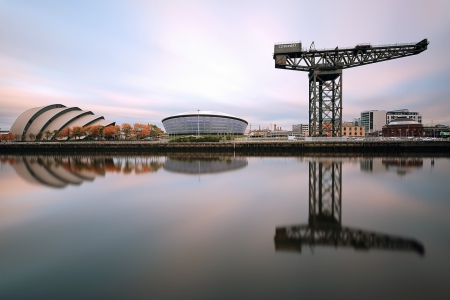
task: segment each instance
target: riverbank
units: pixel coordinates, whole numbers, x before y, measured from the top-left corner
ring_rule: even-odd
[[[68,153],[77,153],[81,152],[98,153],[121,152],[145,152],[162,154],[174,152],[214,152],[247,154],[270,153],[276,154],[281,153],[291,154],[314,153],[434,153],[450,153],[450,140],[438,140],[434,141],[261,141],[227,142],[181,143],[155,142],[112,141],[88,142],[20,142],[0,143],[0,153],[18,154],[35,153],[53,153],[57,152]]]

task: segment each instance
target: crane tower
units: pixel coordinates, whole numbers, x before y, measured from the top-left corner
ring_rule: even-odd
[[[385,61],[418,54],[426,50],[429,43],[427,38],[417,43],[373,46],[370,44],[359,44],[354,47],[348,48],[340,48],[316,50],[313,42],[309,50],[302,47],[301,42],[285,44],[275,44],[273,58],[275,61],[275,68],[308,72],[309,84],[309,132],[310,136],[321,136],[325,134],[332,136],[341,136],[342,112],[342,70],[350,68]]]

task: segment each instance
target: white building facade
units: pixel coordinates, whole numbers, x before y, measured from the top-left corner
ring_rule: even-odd
[[[386,111],[384,110],[372,110],[368,111],[365,111],[361,112],[360,120],[361,124],[358,125],[363,126],[365,127],[365,133],[370,133],[378,131],[382,131],[382,127],[387,124],[386,123]]]
[[[399,110],[387,111],[386,116],[386,124],[388,124],[395,119],[400,118],[408,118],[413,120],[421,124],[422,124],[422,115],[419,114],[419,112],[411,112],[407,109],[401,109]]]

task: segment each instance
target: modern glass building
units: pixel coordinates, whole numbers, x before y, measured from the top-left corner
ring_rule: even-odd
[[[219,112],[207,111],[199,111],[195,112],[187,112],[168,117],[162,120],[163,125],[166,131],[170,135],[189,135],[206,134],[229,135],[243,135],[248,125],[248,122],[240,118]]]

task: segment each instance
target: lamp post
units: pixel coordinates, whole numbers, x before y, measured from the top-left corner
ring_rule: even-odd
[[[199,109],[198,111],[198,138],[199,136]]]

